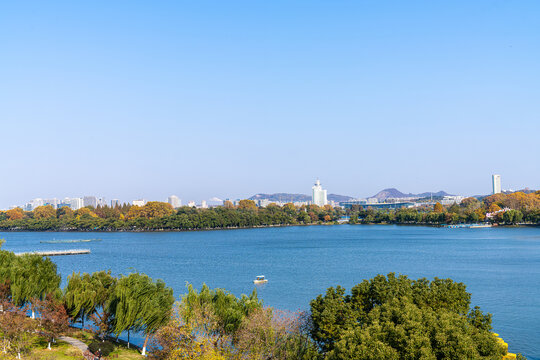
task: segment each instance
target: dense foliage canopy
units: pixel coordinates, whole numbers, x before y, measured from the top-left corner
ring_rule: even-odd
[[[450,224],[488,222],[497,224],[512,225],[520,223],[535,224],[540,224],[540,191],[533,193],[526,194],[522,192],[507,194],[497,194],[486,197],[480,200],[472,197],[464,199],[461,203],[443,207],[439,202],[432,206],[422,206],[415,208],[405,208],[394,210],[376,210],[367,205],[363,207],[356,204],[346,211],[350,218],[349,223],[384,223],[407,224]]]
[[[391,272],[388,276],[379,275],[370,280],[365,280],[352,288],[351,294],[346,295],[343,287],[329,288],[325,295],[320,295],[311,302],[312,337],[326,359],[491,359],[501,359],[506,352],[491,332],[491,315],[482,313],[478,308],[470,309],[470,294],[466,292],[465,285],[448,279],[435,278],[432,282],[426,279],[412,280],[403,275],[397,276]]]
[[[194,230],[224,228],[237,228],[267,226],[324,223],[331,223],[336,221],[344,214],[343,210],[329,206],[321,207],[313,205],[297,207],[292,204],[287,204],[282,207],[272,204],[264,208],[256,207],[254,202],[250,200],[242,200],[237,207],[233,205],[206,209],[199,209],[185,206],[174,211],[168,203],[150,202],[141,207],[126,205],[113,207],[84,208],[74,211],[66,207],[56,210],[49,206],[46,212],[55,216],[44,216],[44,207],[40,207],[31,212],[23,212],[20,208],[15,212],[16,216],[11,215],[12,210],[5,212],[0,212],[0,229],[7,230],[30,230],[37,231],[50,230],[113,231],[118,230],[127,231],[158,230],[162,231],[171,230]]]

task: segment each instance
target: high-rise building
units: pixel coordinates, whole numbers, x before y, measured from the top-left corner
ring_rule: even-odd
[[[113,208],[121,205],[120,202],[120,200],[118,199],[112,199],[111,202],[111,208]]]
[[[73,210],[77,210],[83,207],[84,207],[84,202],[83,198],[71,198],[69,202],[70,204],[70,208]]]
[[[493,194],[496,194],[501,193],[502,190],[501,185],[501,176],[496,174],[495,174],[491,176],[493,177],[492,178]]]
[[[323,206],[328,204],[327,197],[327,190],[323,190],[319,180],[318,178],[315,184],[312,188],[312,204],[320,206]]]
[[[83,205],[84,207],[91,206],[95,208],[96,208],[98,204],[98,200],[97,197],[93,196],[85,196],[83,199]]]
[[[43,205],[51,205],[55,210],[60,202],[57,198],[52,198],[50,199],[44,199],[43,201]]]
[[[201,208],[206,209],[208,208],[208,205],[206,200],[202,200],[201,204]]]
[[[196,205],[195,201],[189,201],[188,203],[188,207],[196,207]]]
[[[172,207],[176,209],[177,208],[181,207],[181,199],[179,199],[176,195],[172,195],[168,197],[167,201]]]
[[[45,205],[44,204],[44,200],[40,198],[35,198],[26,204],[23,208],[26,211],[32,211],[39,206]]]

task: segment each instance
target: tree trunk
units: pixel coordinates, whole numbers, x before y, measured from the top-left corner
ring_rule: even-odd
[[[128,330],[128,335],[127,346],[129,350],[130,347],[130,330]]]
[[[146,347],[149,339],[149,335],[147,334],[145,338],[145,340],[143,346],[141,355],[146,356]]]
[[[34,309],[32,309],[31,314],[31,319],[35,319],[35,313]]]
[[[84,309],[82,312],[81,322],[82,320],[82,327],[84,330]]]
[[[48,348],[46,349],[51,350],[52,350],[51,347],[51,342],[48,342]]]

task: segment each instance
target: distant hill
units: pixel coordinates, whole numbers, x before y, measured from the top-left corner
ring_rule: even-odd
[[[270,201],[279,202],[308,202],[312,200],[312,198],[310,195],[300,194],[280,193],[270,194],[266,194],[260,193],[248,198],[251,200],[259,200],[266,199]],[[328,194],[328,200],[337,202],[344,201],[348,201],[353,199],[352,197],[343,195],[333,194]]]
[[[333,201],[338,202],[354,200],[354,198],[349,196],[334,194],[328,194],[328,196],[327,196],[329,201]]]
[[[416,194],[409,193],[407,194],[400,191],[394,188],[389,188],[381,191],[371,197],[381,200],[385,200],[389,198],[405,198],[409,197],[414,198],[422,198],[431,196],[436,197],[440,197],[452,195],[444,191],[440,191],[431,193],[432,192],[427,192]]]

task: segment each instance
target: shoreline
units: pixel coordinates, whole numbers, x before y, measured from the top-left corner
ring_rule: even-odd
[[[86,233],[151,233],[160,232],[164,233],[169,232],[193,232],[206,231],[237,230],[273,228],[296,227],[327,226],[339,226],[343,225],[358,226],[379,226],[383,225],[408,226],[446,228],[448,224],[411,223],[370,223],[360,224],[338,223],[325,224],[323,223],[315,223],[311,224],[290,224],[268,225],[261,225],[241,227],[206,228],[196,229],[143,229],[139,230],[135,229],[129,230],[124,229],[114,230],[105,230],[93,229],[89,230],[83,229],[40,230],[22,229],[0,229],[0,232],[39,232],[62,233],[73,233],[77,232]],[[515,228],[540,227],[540,224],[515,224],[511,225],[499,224],[494,224],[494,226],[489,228]]]

